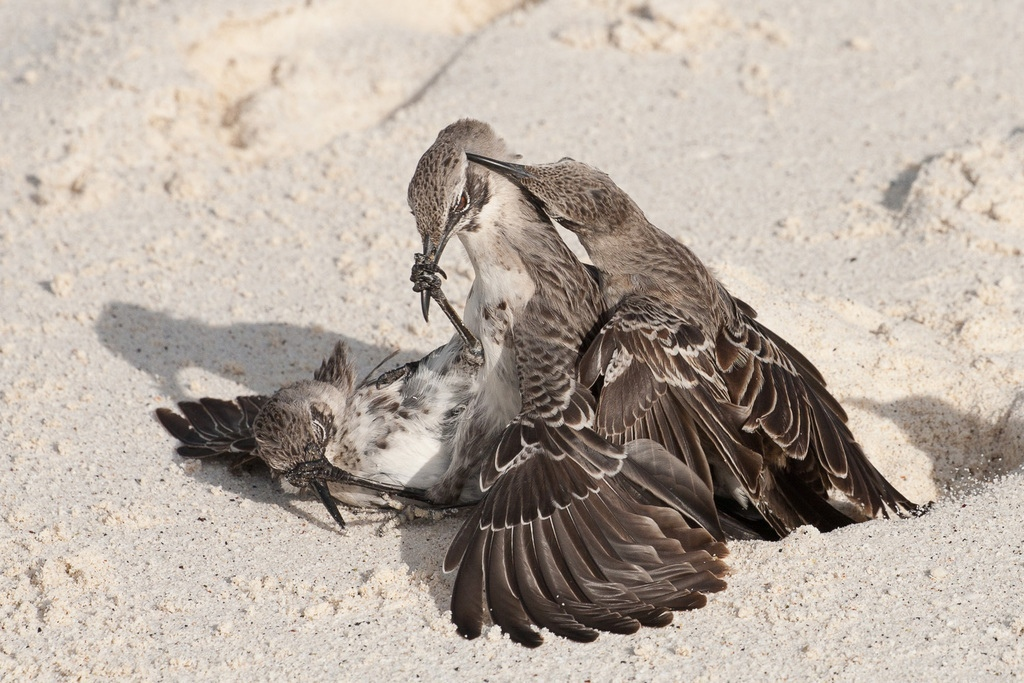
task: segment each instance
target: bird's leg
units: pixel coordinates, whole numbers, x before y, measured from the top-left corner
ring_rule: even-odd
[[[354,475],[339,468],[322,457],[316,459],[299,463],[286,472],[285,476],[291,484],[297,487],[311,486],[316,489],[318,483],[322,485],[331,482],[361,487],[378,493],[401,497],[429,505],[433,502],[422,489],[411,488],[394,485]],[[323,498],[321,491],[317,489],[318,494]],[[332,506],[325,502],[329,510]]]
[[[344,529],[346,524],[328,487],[328,482],[332,482],[360,487],[388,497],[394,496],[415,501],[418,507],[429,509],[439,508],[443,509],[460,507],[467,505],[457,502],[438,504],[429,496],[425,490],[394,485],[354,475],[341,469],[329,462],[326,458],[321,457],[299,463],[284,473],[289,482],[296,487],[309,487],[313,489],[334,520]]]
[[[482,345],[475,335],[467,328],[460,317],[448,301],[439,287],[431,296],[445,314],[458,333],[464,344],[463,353],[465,360],[477,365],[482,364],[484,357]]]
[[[424,295],[423,311],[426,319],[430,299],[434,300],[449,320],[464,343],[463,355],[466,360],[479,366],[483,361],[483,350],[482,345],[475,335],[470,331],[447,299],[442,290],[442,277],[446,278],[446,274],[428,255],[417,253],[415,259],[410,279],[413,283],[413,290]]]

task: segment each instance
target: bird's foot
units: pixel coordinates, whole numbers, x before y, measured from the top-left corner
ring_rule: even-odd
[[[410,279],[413,284],[413,291],[420,293],[428,293],[432,298],[441,291],[442,279],[447,279],[447,274],[428,254],[416,253]]]
[[[463,362],[469,365],[478,366],[482,366],[484,362],[484,354],[482,344],[473,336],[470,341],[463,337],[465,344],[461,352],[461,357]]]

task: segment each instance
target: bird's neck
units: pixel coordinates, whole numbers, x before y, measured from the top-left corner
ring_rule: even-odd
[[[717,300],[718,294],[713,276],[690,249],[645,220],[622,226],[612,234],[581,236],[581,241],[601,275],[602,292],[609,307],[613,306],[626,296],[633,294],[648,294],[683,305],[682,299]]]
[[[459,234],[475,270],[476,286],[481,287],[485,301],[497,298],[507,301],[515,309],[524,305],[539,290],[564,287],[562,273],[582,271],[583,266],[563,242],[555,229],[519,189],[502,179],[494,177],[491,184],[491,197],[478,216],[475,230]]]

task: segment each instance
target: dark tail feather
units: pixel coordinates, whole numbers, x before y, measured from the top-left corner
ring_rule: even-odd
[[[176,450],[183,457],[209,457],[236,454],[249,454],[256,448],[253,427],[256,417],[269,397],[259,395],[237,397],[233,402],[212,398],[202,398],[195,402],[187,401],[178,403],[181,416],[168,408],[158,408],[155,412],[157,418],[166,430],[181,443]]]

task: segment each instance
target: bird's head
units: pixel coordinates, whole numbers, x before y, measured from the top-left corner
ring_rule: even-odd
[[[577,234],[583,242],[623,232],[638,218],[643,219],[643,213],[628,195],[612,181],[607,174],[595,168],[567,157],[555,163],[538,165],[521,165],[471,152],[467,156],[470,161],[503,176],[532,196],[550,219]]]
[[[312,488],[335,520],[344,529],[345,523],[329,490],[328,482],[347,482],[349,476],[329,460],[327,454],[337,439],[337,428],[331,408],[324,403],[303,398],[297,400],[293,397],[281,397],[279,391],[261,410],[254,424],[254,433],[257,444],[254,454],[265,462],[276,473],[283,476],[293,485],[300,488]],[[284,391],[295,387],[286,387]]]
[[[509,158],[509,153],[504,142],[487,123],[464,118],[444,128],[435,141],[420,159],[408,189],[408,201],[423,243],[423,259],[433,266],[437,265],[443,251],[452,237],[462,232],[470,232],[478,228],[477,220],[490,195],[487,173],[467,162],[466,152],[473,152],[501,160]],[[426,318],[430,299],[427,293],[423,292],[423,311]]]
[[[274,394],[260,410],[253,425],[256,448],[252,453],[267,464],[273,472],[284,477],[294,486],[312,488],[335,520],[344,528],[345,523],[328,488],[328,482],[349,482],[353,477],[332,463],[349,441],[345,415],[338,416],[336,411],[344,411],[348,405],[355,387],[354,369],[348,359],[346,345],[339,343],[311,380],[303,380],[284,387]]]

